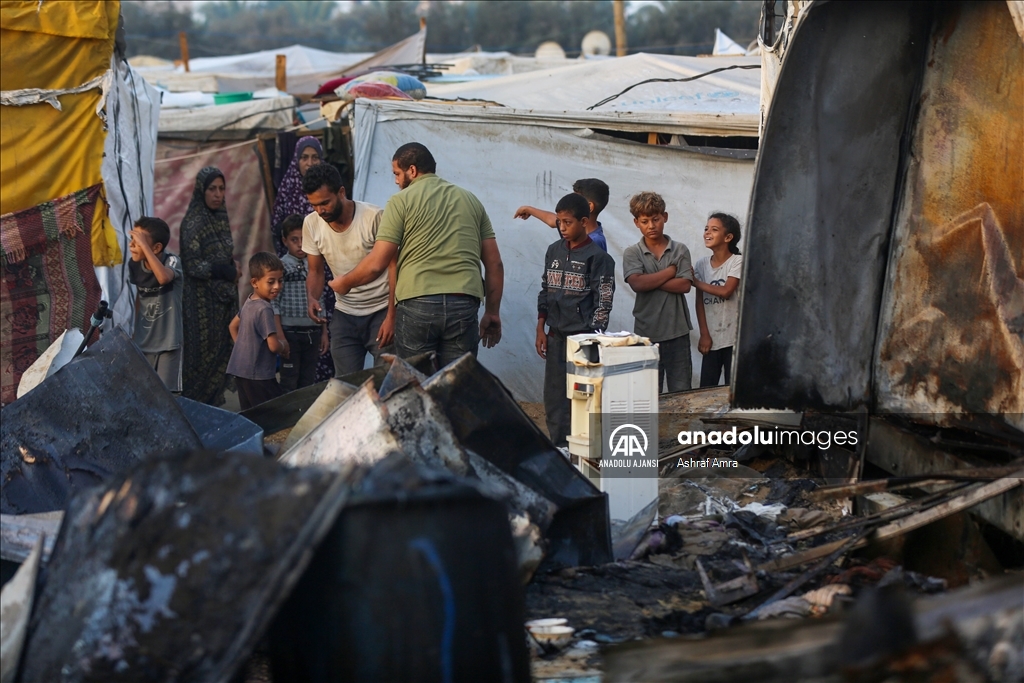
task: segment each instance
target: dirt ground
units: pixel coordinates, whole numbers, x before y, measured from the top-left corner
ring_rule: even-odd
[[[520,401],[518,403],[521,408],[526,414],[541,430],[547,436],[549,436],[546,424],[545,413],[543,403],[535,403]]]

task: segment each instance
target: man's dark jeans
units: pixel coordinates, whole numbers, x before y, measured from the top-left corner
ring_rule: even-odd
[[[460,294],[443,294],[418,297],[401,301],[397,305],[395,338],[398,355],[403,358],[433,351],[437,354],[438,367],[443,367],[467,353],[477,354],[479,342],[478,313],[480,302],[476,297]]]
[[[284,334],[290,348],[290,354],[288,358],[281,358],[280,377],[280,384],[283,390],[287,392],[313,384],[315,380],[316,368],[320,357],[319,348],[322,331],[320,327],[284,327]]]
[[[379,349],[376,339],[380,328],[386,316],[387,308],[383,308],[375,312],[364,316],[349,314],[337,309],[333,313],[330,324],[331,346],[331,353],[335,368],[335,377],[341,377],[364,369],[366,354],[372,354],[374,364],[379,363],[379,357],[382,352],[389,352],[389,348]]]

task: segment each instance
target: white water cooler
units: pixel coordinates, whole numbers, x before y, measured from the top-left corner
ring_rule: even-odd
[[[611,519],[628,520],[658,497],[658,478],[649,468],[643,472],[621,467],[610,477],[610,470],[603,473],[595,462],[601,457],[611,455],[614,446],[600,442],[612,434],[611,439],[627,437],[626,444],[643,447],[647,461],[658,458],[658,371],[659,349],[646,338],[624,333],[615,335],[585,334],[570,336],[567,343],[567,394],[571,401],[571,425],[568,443],[573,464],[602,491],[608,494]],[[635,447],[628,455],[637,456]],[[616,432],[617,427],[632,424]]]

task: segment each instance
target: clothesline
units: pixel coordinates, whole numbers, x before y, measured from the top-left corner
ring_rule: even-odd
[[[215,150],[205,150],[189,154],[159,159],[155,161],[156,164],[165,163],[205,155],[210,153],[210,151],[222,151],[244,146],[254,144],[255,140],[248,140],[236,144],[220,147]],[[283,129],[277,132],[288,132],[302,128],[318,122],[326,120],[325,117],[319,117],[311,121],[296,125]]]

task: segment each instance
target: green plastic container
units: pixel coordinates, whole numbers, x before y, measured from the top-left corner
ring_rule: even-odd
[[[234,93],[215,94],[214,99],[215,105],[235,103],[252,100],[253,96],[253,92],[238,92]]]

